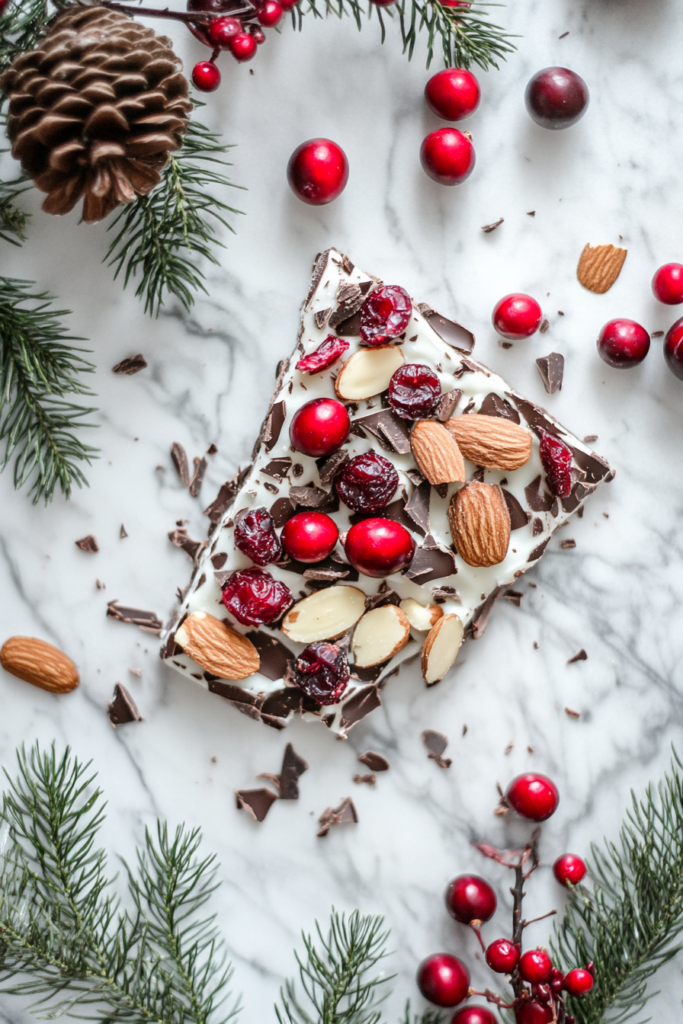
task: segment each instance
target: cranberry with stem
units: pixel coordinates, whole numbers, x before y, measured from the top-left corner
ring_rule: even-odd
[[[547,820],[555,811],[559,803],[559,793],[554,783],[546,776],[535,773],[526,773],[514,778],[508,787],[505,796],[506,802],[521,816],[531,820],[539,822]]]
[[[516,1024],[551,1024],[555,1019],[555,1015],[552,1008],[535,1000],[530,1000],[522,1003],[515,1008],[515,1018]]]
[[[362,343],[369,346],[379,346],[401,335],[408,326],[412,312],[412,302],[407,292],[400,286],[385,285],[374,290],[366,299],[360,309],[360,331]]]
[[[502,974],[509,974],[513,972],[519,961],[520,955],[519,947],[508,939],[501,938],[493,941],[487,948],[485,955],[486,961],[488,965],[494,972]]]
[[[429,1001],[441,1007],[453,1007],[464,1001],[468,996],[470,978],[468,969],[462,961],[448,953],[439,953],[428,957],[420,964],[417,973],[417,984],[422,995]]]
[[[462,924],[470,924],[475,921],[482,922],[490,920],[496,910],[497,902],[495,893],[491,886],[483,878],[473,875],[461,875],[452,880],[449,885],[445,897],[447,909],[453,918]]]
[[[553,966],[550,957],[544,949],[528,950],[520,957],[518,967],[520,976],[526,981],[533,984],[541,985],[547,982],[550,978]]]
[[[282,5],[276,0],[267,0],[258,8],[257,17],[262,26],[268,28],[277,26],[283,17],[284,11]]]
[[[488,1008],[474,1005],[470,1005],[457,1011],[451,1020],[451,1024],[499,1024],[499,1020]]]
[[[239,19],[231,17],[221,17],[212,20],[206,28],[206,32],[210,45],[216,48],[229,49],[231,40],[242,31],[242,26]]]
[[[199,91],[208,92],[214,92],[219,86],[221,81],[221,77],[219,69],[213,61],[200,61],[194,67],[192,73],[192,80],[194,85]]]
[[[568,853],[557,858],[553,866],[553,872],[557,881],[564,885],[576,885],[582,881],[586,874],[587,869],[585,863],[579,856]]]
[[[317,458],[330,455],[341,447],[349,436],[350,420],[346,407],[336,399],[320,398],[309,401],[299,408],[293,417],[290,426],[290,440],[293,447],[302,454]]]
[[[253,58],[257,49],[257,39],[249,32],[241,32],[231,38],[229,45],[230,52],[239,63],[247,62]]]

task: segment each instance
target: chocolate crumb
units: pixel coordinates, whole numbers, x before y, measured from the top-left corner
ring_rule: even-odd
[[[462,737],[463,737],[467,734],[468,730],[468,728],[467,724],[464,724],[463,726],[462,733]]]
[[[358,756],[357,760],[368,767],[372,772],[381,772],[390,769],[390,762],[380,754],[373,751],[369,750]]]
[[[353,782],[359,784],[365,783],[375,787],[376,781],[376,775],[373,773],[364,775],[357,774],[353,776]]]
[[[527,750],[530,754],[534,754],[535,752],[534,748],[530,745],[527,746]]]
[[[537,641],[534,641],[533,644],[533,648],[534,650],[538,650],[539,649],[539,645]]]
[[[107,707],[107,712],[111,722],[114,727],[132,722],[138,722],[143,720],[132,698],[124,686],[116,682],[114,689],[114,695],[112,700]]]
[[[656,338],[661,337],[664,335],[664,331],[660,330],[651,333],[651,338]]]
[[[580,718],[580,712],[577,711],[566,706],[564,710],[567,716],[576,719]]]
[[[558,315],[564,317],[565,315],[565,314],[562,310],[558,310]]]
[[[205,473],[209,463],[205,457],[202,458],[194,457],[194,472],[189,487],[189,492],[192,497],[198,497],[200,493]]]
[[[513,348],[513,343],[508,341],[504,341],[500,340],[499,345],[505,350],[507,350]]]
[[[557,38],[560,40],[565,38],[571,33],[568,31],[566,31]]]
[[[521,605],[521,600],[523,596],[523,592],[518,591],[511,589],[505,591],[503,597],[518,607]]]
[[[128,537],[129,536],[125,528],[124,524],[121,524],[120,531],[120,538],[123,539]]]
[[[96,588],[99,590],[106,589],[106,585],[103,583],[98,579],[96,579]]]
[[[218,449],[215,443],[211,443],[210,447],[207,450],[206,454],[211,456],[216,454],[218,451]]]
[[[579,652],[572,657],[567,661],[567,664],[572,664],[581,661],[587,660],[588,656],[585,649],[581,648]]]
[[[255,821],[262,822],[266,817],[271,806],[278,798],[272,791],[264,787],[265,788],[246,790],[235,790],[236,802],[238,810],[243,809],[247,810],[251,815]]]
[[[609,513],[604,512],[602,513],[604,518],[609,519]]]
[[[591,434],[593,435],[588,435],[584,436],[583,441],[586,443],[593,443],[598,440],[598,435]]]
[[[572,549],[577,547],[575,539],[571,538],[566,539],[561,541],[560,545],[561,549]]]
[[[561,353],[552,352],[548,356],[536,358],[536,363],[544,385],[545,389],[548,394],[553,394],[562,389],[564,369],[564,357]]]
[[[526,216],[535,217],[536,212],[534,209],[533,211],[528,211]]]
[[[504,755],[509,755],[512,751],[514,748],[514,742],[512,741],[510,742],[509,742],[504,751]]]
[[[177,471],[183,486],[189,486],[190,479],[187,455],[183,446],[177,442],[173,442],[170,449],[171,458]]]
[[[544,318],[540,326],[539,330],[542,334],[546,333],[549,328],[549,322],[547,318]]]
[[[444,733],[428,729],[422,732],[422,740],[429,752],[428,757],[436,762],[442,768],[448,768],[452,763],[451,759],[442,757],[445,750],[448,745],[448,740]]]
[[[137,668],[130,668],[129,666],[128,671],[129,673],[139,678],[141,677],[142,673],[141,669]]]
[[[95,537],[92,535],[88,535],[76,541],[75,542],[76,546],[83,551],[87,553],[96,553],[99,551],[99,547]]]
[[[319,822],[320,828],[317,833],[317,837],[325,837],[333,826],[348,823],[358,823],[358,817],[356,809],[351,798],[346,796],[337,808],[327,808],[319,818]]]
[[[113,373],[121,375],[132,375],[138,373],[149,365],[141,354],[134,355],[136,356],[129,357],[116,364],[112,369]]]
[[[484,233],[491,233],[497,228],[504,223],[504,218],[501,218],[495,222],[482,226],[481,229]]]

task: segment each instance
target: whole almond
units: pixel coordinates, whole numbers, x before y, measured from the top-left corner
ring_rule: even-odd
[[[75,665],[69,657],[52,645],[39,639],[20,636],[15,636],[8,639],[0,650],[0,663],[6,671],[35,686],[53,693],[67,693],[79,686],[79,675]]]
[[[464,633],[463,623],[457,615],[449,614],[438,619],[428,634],[423,645],[421,663],[423,676],[428,685],[432,685],[440,681],[454,664],[463,641]]]
[[[475,567],[489,567],[500,563],[505,559],[509,545],[511,528],[509,512],[501,487],[472,480],[453,496],[448,511],[451,532],[457,552],[468,565]]]
[[[443,424],[430,420],[421,420],[416,423],[410,436],[413,455],[421,473],[432,485],[455,482],[464,482],[466,478],[465,464],[462,454],[454,437]]]
[[[250,640],[212,615],[198,611],[188,616],[176,631],[174,639],[177,644],[201,667],[212,674],[226,679],[239,680],[245,679],[260,669],[260,657],[255,647]]]
[[[445,426],[456,440],[463,456],[477,465],[500,470],[516,470],[527,462],[531,455],[532,439],[530,432],[518,425],[501,417],[472,414],[453,417],[446,422]]]

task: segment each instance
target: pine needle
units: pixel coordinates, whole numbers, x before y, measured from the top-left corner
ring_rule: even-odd
[[[21,177],[9,182],[0,181],[0,239],[14,245],[21,245],[26,238],[25,229],[29,218],[28,214],[16,205],[16,198],[31,187],[25,177]]]

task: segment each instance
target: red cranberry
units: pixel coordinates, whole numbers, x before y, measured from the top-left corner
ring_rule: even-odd
[[[422,995],[431,1002],[442,1007],[452,1007],[465,1000],[468,994],[470,977],[469,972],[464,963],[457,958],[447,953],[439,953],[428,957],[420,964],[417,974],[417,984]]]
[[[200,91],[209,92],[215,91],[219,87],[221,79],[220,72],[215,63],[211,61],[200,61],[194,66],[192,74],[192,80],[195,87]]]
[[[514,293],[506,296],[498,302],[493,311],[492,320],[495,329],[502,337],[512,341],[527,338],[534,334],[539,328],[542,317],[541,308],[537,301],[530,296],[522,293]]]
[[[570,448],[558,438],[539,427],[538,430],[540,438],[539,454],[546,473],[547,484],[552,493],[561,498],[566,498],[570,496],[573,484],[571,472],[572,460],[572,453]]]
[[[383,577],[391,575],[402,569],[412,561],[415,549],[415,544],[409,532],[401,525],[388,519],[378,518],[370,518],[353,525],[347,534],[344,544],[347,557],[356,570],[370,577]]]
[[[544,775],[532,773],[527,773],[516,777],[510,784],[505,795],[507,803],[521,816],[534,821],[543,821],[548,819],[556,810],[559,803],[559,793],[554,783]]]
[[[322,205],[332,202],[341,194],[347,183],[349,171],[347,158],[343,150],[333,141],[323,138],[316,138],[301,144],[294,152],[290,158],[287,169],[287,175],[290,186],[299,199],[311,205]]]
[[[227,610],[233,614],[238,621],[244,625],[255,625],[268,624],[278,619],[290,605],[293,599],[288,587],[283,583],[274,579],[269,573],[259,569],[251,568],[235,571],[222,588],[222,600]]]
[[[537,1001],[532,1000],[523,1003],[518,1006],[515,1011],[515,1018],[516,1024],[550,1024],[555,1018],[552,1008]]]
[[[258,8],[257,17],[261,25],[268,28],[277,26],[282,18],[284,11],[282,5],[276,0],[267,0]]]
[[[672,325],[666,336],[663,350],[666,363],[671,372],[678,378],[683,380],[683,317]]]
[[[552,992],[557,995],[561,993],[563,989],[565,976],[561,970],[557,968],[552,968],[549,984]]]
[[[499,1021],[491,1011],[485,1007],[472,1005],[463,1008],[455,1013],[450,1024],[499,1024]]]
[[[326,514],[313,511],[297,513],[285,524],[281,536],[281,543],[286,553],[296,560],[305,563],[313,563],[321,561],[329,556],[337,543],[339,532],[335,522]]]
[[[347,506],[357,511],[374,512],[384,509],[388,505],[396,490],[399,480],[397,471],[387,458],[374,452],[356,456],[344,464],[335,481],[338,496]]]
[[[348,437],[350,428],[350,419],[345,406],[336,400],[327,398],[319,398],[305,403],[293,416],[290,426],[290,440],[293,447],[303,454],[316,458],[329,455],[341,447]]]
[[[496,940],[489,945],[486,951],[486,961],[488,965],[494,972],[504,974],[510,974],[516,967],[520,957],[519,947],[505,938],[501,938]]]
[[[400,416],[409,420],[417,420],[430,416],[441,393],[441,386],[438,376],[431,368],[423,364],[405,364],[395,371],[390,381],[388,397],[390,406]]]
[[[280,3],[284,11],[287,12],[291,10],[297,6],[298,0],[279,0]]]
[[[324,641],[311,643],[303,650],[294,663],[294,677],[297,684],[307,695],[321,705],[325,706],[338,703],[347,687],[349,678],[349,670],[346,654],[338,645]]]
[[[655,297],[661,302],[668,305],[675,305],[683,302],[683,265],[676,263],[671,263],[662,266],[656,272],[652,281],[652,290]]]
[[[211,14],[220,17],[229,16],[229,9],[230,4],[224,0],[188,0],[187,5],[187,10]],[[208,33],[212,21],[192,23],[188,21],[187,25],[191,32],[205,45],[214,49],[216,45],[210,41]]]
[[[576,968],[569,971],[564,980],[564,987],[569,994],[575,996],[579,996],[587,994],[593,987],[594,983],[594,979],[591,973],[587,970],[580,968]]]
[[[451,186],[457,185],[465,181],[473,171],[476,160],[474,148],[470,140],[465,134],[454,128],[442,128],[428,134],[421,145],[420,160],[425,173],[439,184]]]
[[[577,74],[568,69],[560,67],[549,67],[535,74],[528,84],[525,95],[526,107],[533,120],[542,127],[553,130],[565,129],[576,123],[584,115],[589,103],[589,92],[585,81]]]
[[[576,886],[585,877],[587,869],[586,865],[582,859],[576,855],[568,853],[558,857],[553,866],[553,872],[558,882],[565,885],[569,883]]]
[[[373,346],[382,345],[389,340],[400,336],[408,325],[412,312],[412,302],[407,292],[399,286],[382,286],[370,294],[363,304],[360,311],[360,333],[363,344]]]
[[[301,358],[296,364],[296,370],[313,374],[320,372],[328,368],[349,348],[349,344],[346,340],[330,335],[310,354]]]
[[[240,551],[248,556],[256,565],[263,566],[280,560],[282,555],[280,541],[276,533],[273,518],[265,507],[243,510],[238,513],[235,519],[234,536],[235,545]]]
[[[226,49],[230,47],[231,40],[242,31],[242,27],[241,23],[237,18],[225,17],[221,17],[211,21],[206,29],[206,33],[210,43],[215,47]]]
[[[448,68],[436,73],[430,78],[425,88],[425,98],[433,112],[445,120],[458,121],[474,113],[480,103],[480,88],[476,78],[468,69]]]
[[[240,63],[248,61],[254,57],[257,47],[257,42],[253,35],[246,32],[241,32],[231,38],[229,45],[230,51],[235,59]]]
[[[446,904],[451,916],[461,923],[469,924],[473,921],[488,921],[493,915],[496,909],[497,901],[494,891],[488,882],[478,876],[470,875],[463,875],[457,877],[450,882],[446,894]]]
[[[519,972],[522,978],[529,983],[542,984],[548,981],[551,975],[552,967],[552,962],[548,954],[542,949],[537,949],[528,951],[521,956],[519,960]]]
[[[370,0],[374,5],[380,7],[387,7],[392,5],[396,0]]]
[[[609,365],[615,368],[629,368],[638,364],[644,360],[650,350],[650,337],[647,331],[639,324],[629,319],[615,319],[605,324],[598,337],[597,344],[599,355]]]

